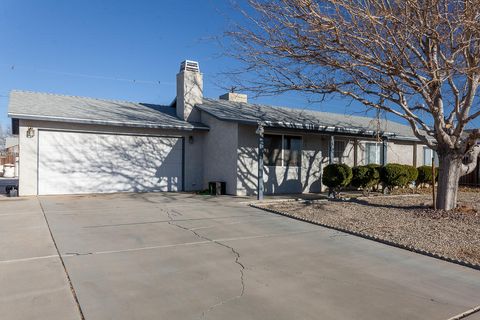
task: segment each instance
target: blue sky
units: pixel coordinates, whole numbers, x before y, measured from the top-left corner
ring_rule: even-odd
[[[204,75],[204,89],[206,97],[217,97],[225,91],[221,86],[229,87],[221,73],[235,67],[235,62],[222,57],[222,49],[215,39],[242,16],[233,8],[229,0],[100,0],[2,0],[0,7],[0,125],[6,127],[11,123],[7,117],[8,95],[12,89],[16,89],[152,103],[169,104],[175,96],[175,76],[183,59],[199,60],[201,70]],[[255,102],[344,113],[362,113],[364,109],[343,100],[333,100],[310,105],[302,94],[289,94],[278,97],[267,97],[249,100]]]

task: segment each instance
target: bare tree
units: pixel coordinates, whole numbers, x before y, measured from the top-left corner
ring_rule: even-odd
[[[437,207],[448,210],[456,206],[459,177],[474,170],[480,149],[476,142],[480,137],[480,132],[477,128],[465,134],[465,127],[480,115],[480,110],[476,97],[480,79],[480,0],[248,0],[249,7],[243,10],[248,22],[227,33],[233,41],[231,54],[243,63],[238,78],[244,89],[265,94],[277,94],[289,91],[300,91],[320,95],[335,94],[347,97],[359,102],[369,108],[376,108],[393,114],[406,120],[417,138],[439,153],[440,173],[437,202]],[[255,75],[244,77],[244,71]]]

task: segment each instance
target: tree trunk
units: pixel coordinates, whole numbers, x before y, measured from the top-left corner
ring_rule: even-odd
[[[450,210],[456,208],[457,202],[458,183],[461,176],[462,164],[463,156],[455,153],[438,153],[439,161],[439,173],[436,204],[438,210],[439,209]]]

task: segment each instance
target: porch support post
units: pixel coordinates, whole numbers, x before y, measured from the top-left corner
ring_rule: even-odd
[[[382,152],[381,163],[383,166],[387,164],[387,137],[382,137]]]
[[[417,143],[414,143],[413,146],[414,150],[413,148],[413,166],[416,167],[417,167]]]
[[[329,164],[333,164],[334,158],[334,135],[332,135],[330,136],[329,145]]]
[[[353,142],[354,154],[354,166],[358,166],[358,139],[355,138]]]
[[[257,192],[257,200],[263,200],[264,196],[264,181],[263,177],[264,167],[263,159],[264,149],[264,130],[263,125],[259,122],[258,127],[256,133],[258,136],[258,171]]]

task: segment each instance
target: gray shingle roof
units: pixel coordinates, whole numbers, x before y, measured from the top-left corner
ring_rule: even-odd
[[[318,131],[347,133],[371,136],[375,134],[377,129],[377,123],[376,119],[366,117],[306,110],[270,106],[204,98],[202,104],[197,106],[203,111],[221,120],[236,122],[255,125],[260,122],[269,127],[276,127]],[[410,127],[396,122],[385,120],[381,120],[380,129],[384,135],[388,136],[401,140],[417,140]]]
[[[176,112],[174,107],[142,103],[137,103],[122,101],[106,100],[84,97],[70,96],[54,94],[23,91],[14,91],[10,92],[10,98],[8,114],[11,118],[24,119],[56,121],[121,126],[174,129],[188,130],[199,129],[209,129],[203,125],[186,122],[176,117]]]

